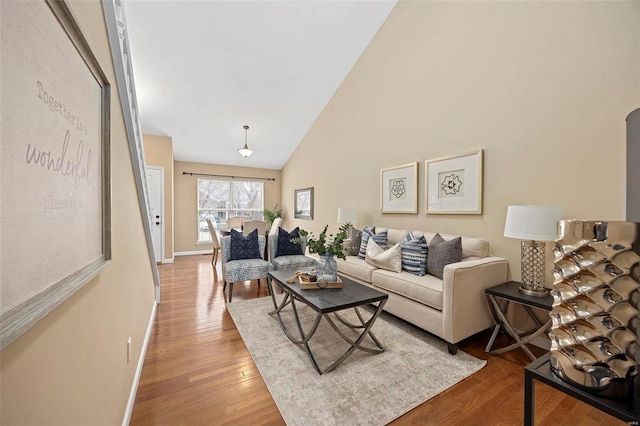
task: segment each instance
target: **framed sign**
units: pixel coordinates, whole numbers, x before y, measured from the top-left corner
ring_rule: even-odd
[[[383,169],[380,171],[381,187],[380,191],[381,197],[381,209],[382,213],[411,213],[416,214],[418,211],[418,188],[417,184],[418,178],[418,164],[415,162],[407,164]]]
[[[300,219],[313,220],[313,210],[314,206],[313,193],[313,187],[310,188],[298,189],[294,191],[294,217]]]
[[[482,214],[483,166],[483,149],[475,152],[460,155],[444,157],[425,161],[426,214]]]
[[[0,134],[0,226],[1,230],[0,251],[0,349],[6,346],[99,273],[111,260],[110,223],[110,86],[65,1],[30,1],[26,2],[0,2],[1,58],[0,64],[2,119]]]

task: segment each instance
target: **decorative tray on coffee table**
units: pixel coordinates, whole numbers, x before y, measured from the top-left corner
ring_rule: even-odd
[[[298,275],[298,281],[301,289],[313,289],[336,288],[342,288],[343,286],[342,280],[338,276],[336,281],[334,282],[318,281],[314,279],[317,277],[304,274],[300,274],[302,275]]]

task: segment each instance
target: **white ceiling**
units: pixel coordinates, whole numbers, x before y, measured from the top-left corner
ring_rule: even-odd
[[[124,4],[141,124],[143,133],[173,137],[174,160],[276,169],[281,169],[395,5],[396,0],[359,1],[298,0],[264,1],[204,1],[126,0]],[[244,143],[244,124],[249,125],[248,146],[255,151],[250,158],[241,157],[237,151]]]

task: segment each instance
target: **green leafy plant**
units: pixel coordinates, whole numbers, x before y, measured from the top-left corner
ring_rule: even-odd
[[[317,254],[321,256],[327,254],[335,256],[342,259],[347,259],[343,251],[343,243],[347,237],[347,234],[345,224],[340,227],[339,231],[335,236],[332,234],[327,235],[328,226],[327,224],[317,238],[313,234],[302,229],[299,232],[301,237],[306,237],[309,252]]]
[[[276,218],[283,218],[284,210],[282,209],[278,209],[278,204],[276,204],[272,210],[268,209],[265,208],[263,211],[263,215],[265,220],[268,224],[270,226]]]

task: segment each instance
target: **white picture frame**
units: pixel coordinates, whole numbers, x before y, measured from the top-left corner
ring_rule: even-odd
[[[425,186],[426,214],[482,214],[483,172],[483,149],[472,152],[456,155],[425,160]]]
[[[407,164],[381,169],[380,176],[381,213],[393,213],[418,214],[418,162],[412,162]]]

